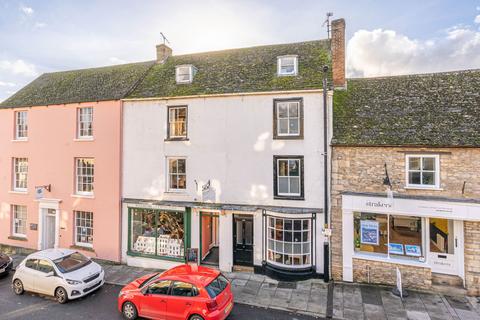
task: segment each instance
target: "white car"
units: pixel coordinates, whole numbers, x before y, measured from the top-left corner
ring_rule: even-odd
[[[12,279],[12,287],[15,294],[20,295],[25,291],[29,291],[47,295],[54,296],[59,303],[65,303],[69,300],[79,298],[101,287],[104,283],[104,271],[101,266],[82,254],[74,250],[66,249],[48,249],[46,250],[37,252],[30,255],[20,263]]]

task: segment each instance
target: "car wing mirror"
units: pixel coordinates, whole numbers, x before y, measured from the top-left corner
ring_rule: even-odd
[[[141,290],[140,290],[143,295],[149,294],[148,293],[148,286],[143,287]]]

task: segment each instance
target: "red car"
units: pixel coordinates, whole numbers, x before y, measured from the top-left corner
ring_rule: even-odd
[[[164,272],[147,275],[136,280],[126,286],[120,291],[118,299],[118,308],[123,314],[126,319],[131,320],[140,317],[153,319],[176,320],[223,320],[229,315],[233,307],[233,297],[229,281],[217,270],[195,265],[181,265]]]

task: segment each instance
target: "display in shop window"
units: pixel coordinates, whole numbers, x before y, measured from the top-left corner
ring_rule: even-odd
[[[389,252],[390,254],[403,255],[404,253],[403,246],[402,244],[394,243],[389,243]]]
[[[409,256],[420,257],[422,256],[421,249],[421,247],[417,245],[405,245],[405,254]]]
[[[360,232],[361,240],[360,240],[362,244],[379,245],[379,223],[376,221],[365,220],[361,220],[360,227]]]

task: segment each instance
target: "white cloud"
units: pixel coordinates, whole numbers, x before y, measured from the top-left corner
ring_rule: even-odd
[[[372,31],[362,30],[357,31],[349,41],[347,48],[347,68],[349,77],[361,77],[432,72],[467,69],[480,68],[480,31],[473,30],[467,26],[456,26],[445,31],[442,37],[424,40],[413,39],[392,30],[377,29]]]
[[[36,24],[35,22],[34,28],[39,28],[37,29],[42,28],[43,28],[47,26],[47,24],[42,22],[37,22]]]
[[[477,15],[474,20],[474,21],[476,24],[480,24],[480,15]]]
[[[14,87],[17,85],[14,83],[10,82],[6,82],[0,81],[0,87]]]
[[[5,60],[0,60],[0,71],[3,71],[8,72],[15,75],[20,75],[30,77],[36,76],[38,73],[34,64],[27,63],[20,59],[18,59],[13,61]]]
[[[34,12],[33,8],[22,5],[20,7],[20,11],[27,16],[32,16]]]

